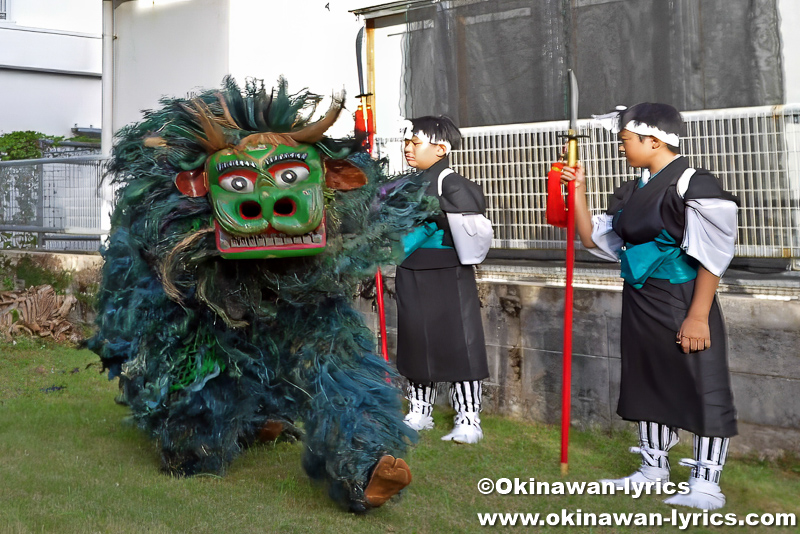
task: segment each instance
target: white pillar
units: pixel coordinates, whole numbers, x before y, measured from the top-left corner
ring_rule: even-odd
[[[103,0],[103,42],[102,71],[102,122],[101,151],[103,156],[109,157],[113,140],[113,124],[112,117],[114,62],[113,58],[114,52],[114,2],[110,0]]]
[[[796,0],[779,0],[778,7],[780,18],[780,31],[782,52],[785,95],[784,103],[800,103],[800,34],[797,30],[800,26],[800,3]]]

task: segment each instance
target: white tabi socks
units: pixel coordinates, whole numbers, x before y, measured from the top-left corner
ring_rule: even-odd
[[[694,451],[695,459],[682,459],[679,464],[692,467],[689,483],[690,490],[688,494],[676,494],[664,501],[667,504],[687,506],[699,509],[710,510],[722,508],[726,504],[726,499],[720,488],[719,483],[721,472],[727,456],[729,442],[729,438],[694,436]]]
[[[453,382],[450,387],[450,395],[452,404],[457,413],[454,419],[455,425],[453,430],[442,438],[442,440],[470,444],[476,443],[484,437],[480,423],[480,418],[482,390],[482,381],[476,381]]]
[[[668,451],[680,441],[677,432],[668,426],[655,423],[641,421],[639,425],[639,447],[631,447],[629,451],[641,454],[642,458],[642,463],[638,470],[629,476],[616,479],[602,479],[600,483],[612,483],[618,489],[622,490],[626,488],[626,479],[629,484],[655,484],[660,481],[662,485],[669,481],[670,469],[668,457]]]
[[[426,385],[422,384],[417,384],[409,381],[407,392],[407,398],[409,402],[409,412],[404,419],[405,424],[416,431],[428,430],[434,428],[434,421],[431,414],[436,395],[436,385],[432,383]]]

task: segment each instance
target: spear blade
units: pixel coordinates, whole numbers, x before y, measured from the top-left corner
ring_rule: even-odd
[[[573,71],[569,68],[568,73],[568,89],[569,111],[569,129],[575,131],[577,134],[578,128],[577,124],[578,114],[578,104],[579,96],[577,79]]]
[[[356,61],[359,86],[359,94],[357,98],[361,97],[367,93],[364,77],[364,61],[363,56],[365,36],[365,28],[362,26],[358,31],[355,44],[356,48]]]

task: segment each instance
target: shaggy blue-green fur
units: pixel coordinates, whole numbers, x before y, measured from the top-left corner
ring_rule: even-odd
[[[400,390],[386,380],[396,374],[376,353],[375,338],[351,303],[360,282],[375,275],[376,266],[393,262],[391,247],[397,238],[439,209],[424,198],[424,189],[403,177],[390,181],[379,162],[356,150],[355,140],[323,140],[316,145],[330,157],[346,157],[366,173],[369,183],[353,191],[326,191],[328,246],[321,255],[298,258],[255,260],[224,260],[218,254],[211,231],[212,209],[206,197],[190,198],[181,194],[172,182],[178,172],[202,167],[207,154],[197,140],[204,135],[194,116],[182,106],[188,100],[164,99],[160,109],[146,113],[143,121],[120,130],[111,165],[113,180],[119,187],[110,240],[103,253],[105,261],[97,323],[100,331],[88,344],[100,356],[110,378],[119,377],[124,399],[140,426],[156,439],[162,451],[163,470],[174,474],[221,473],[246,445],[254,442],[267,421],[282,421],[285,433],[302,437],[306,450],[303,464],[311,478],[327,482],[331,496],[355,512],[367,509],[363,493],[372,467],[383,454],[400,455],[417,436],[402,422]],[[308,108],[320,99],[308,93],[288,95],[284,80],[270,95],[252,81],[242,90],[229,78],[220,91],[240,129],[225,129],[233,144],[250,133],[296,129],[307,122]],[[223,112],[214,90],[197,96],[216,117]],[[179,300],[168,297],[162,279],[166,275],[180,292]],[[157,135],[167,143],[148,147],[143,140]]]

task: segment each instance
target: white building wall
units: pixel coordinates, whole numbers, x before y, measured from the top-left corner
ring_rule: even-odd
[[[362,6],[359,0],[296,0],[289,2],[254,0],[149,0],[124,2],[114,11],[114,32],[113,129],[141,119],[141,110],[157,107],[160,96],[183,96],[193,89],[219,87],[224,76],[231,73],[242,86],[248,77],[263,79],[266,87],[272,87],[282,74],[288,81],[290,91],[295,92],[305,88],[326,96],[344,89],[348,95],[346,112],[329,132],[333,135],[344,135],[353,129],[352,112],[356,110],[359,90],[355,58],[355,38],[364,23],[348,11]],[[328,98],[320,106],[319,113],[324,112],[330,102]]]
[[[402,14],[379,18],[375,23],[374,37],[375,71],[375,110],[376,130],[379,137],[390,138],[399,136],[398,123],[404,112],[403,89],[403,68],[404,64],[403,39],[406,32],[406,24]],[[398,141],[397,146],[398,155],[402,153],[402,144]]]
[[[7,20],[0,22],[0,134],[23,130],[34,130],[50,135],[70,136],[72,126],[101,127],[102,23],[102,3],[97,0],[6,0]]]
[[[264,2],[260,0],[230,0],[230,72],[241,82],[247,77],[261,78],[269,88],[282,75],[288,80],[290,91],[298,91],[306,87],[313,92],[327,96],[345,89],[347,96],[346,106],[350,113],[345,112],[329,131],[330,136],[345,135],[353,129],[352,115],[358,104],[356,97],[359,93],[355,48],[356,35],[364,23],[347,10],[360,7],[360,2],[338,0],[295,0],[291,2]],[[326,111],[329,101],[325,100],[320,107],[320,112]]]
[[[246,76],[260,78],[270,87],[281,74],[286,77],[293,92],[306,87],[323,95],[345,88],[348,95],[348,111],[331,131],[335,136],[350,131],[359,91],[355,62],[355,36],[364,23],[348,11],[386,3],[361,0],[295,0],[291,2],[251,0],[136,0],[123,3],[115,10],[114,99],[114,130],[141,117],[141,110],[158,106],[158,97],[182,95],[195,88],[218,87],[224,75],[230,73],[243,85]],[[394,137],[397,118],[401,115],[403,58],[402,37],[406,30],[403,16],[377,18],[374,35],[375,57],[375,111],[378,134],[384,137]],[[787,102],[800,102],[800,33],[793,30],[800,25],[800,0],[778,0],[781,17],[782,48]]]
[[[73,126],[101,128],[101,83],[99,78],[91,78],[83,76],[68,76],[44,72],[26,71],[0,71],[0,118],[0,134],[29,130],[37,131],[45,134],[70,137]]]
[[[183,96],[197,88],[218,87],[222,79],[228,72],[229,0],[196,0],[173,2],[135,0],[120,4],[114,11],[113,18],[114,31],[112,116],[114,122],[109,126],[115,131],[127,124],[140,120],[142,110],[156,108],[161,96]]]
[[[376,136],[385,140],[385,144],[379,147],[381,157],[389,157],[390,165],[390,172],[397,173],[407,170],[403,156],[403,142],[400,138],[399,123],[404,113],[403,69],[404,65],[403,41],[406,31],[406,24],[403,15],[381,17],[375,21],[374,38],[375,72],[375,108]]]
[[[101,73],[102,57],[102,49],[101,34],[81,34],[35,28],[4,25],[0,30],[0,66],[7,69],[15,68],[99,77]]]
[[[99,35],[102,27],[102,9],[99,0],[6,0],[8,16],[7,20],[21,26]]]

